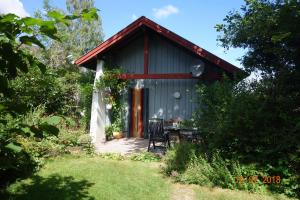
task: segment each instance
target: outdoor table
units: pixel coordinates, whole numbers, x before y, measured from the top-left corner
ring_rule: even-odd
[[[178,137],[179,141],[189,141],[193,142],[197,140],[198,139],[197,134],[198,133],[194,133],[198,130],[195,128],[186,128],[171,126],[166,126],[165,128],[164,126],[164,131],[168,133],[169,137],[176,136],[174,137]]]

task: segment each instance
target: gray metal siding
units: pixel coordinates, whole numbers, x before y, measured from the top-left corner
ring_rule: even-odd
[[[194,101],[196,97],[195,87],[198,80],[194,79],[153,79],[144,81],[144,88],[149,88],[149,118],[156,117],[167,119],[178,117],[185,119],[190,119],[197,105]],[[200,59],[183,48],[176,45],[160,36],[153,34],[149,34],[149,73],[163,73],[161,74],[170,73],[190,73],[191,66],[198,64]],[[120,67],[127,73],[138,74],[143,74],[144,59],[143,52],[144,48],[143,43],[143,36],[140,36],[122,48],[117,50],[111,56],[112,65]],[[203,61],[207,64],[206,70],[218,70],[218,69],[205,61]],[[175,99],[174,92],[180,92],[181,96],[180,99]],[[131,87],[135,87],[138,80],[132,80]]]
[[[195,91],[197,80],[191,79],[185,79],[177,80],[170,79],[166,80],[160,79],[156,79],[158,80],[145,81],[145,88],[149,88],[149,117],[157,117],[167,119],[175,118],[179,117],[183,119],[187,119],[191,118],[192,114],[196,108],[196,105],[194,101],[196,97]],[[181,98],[177,99],[173,96],[175,92],[180,92],[180,97]]]
[[[184,48],[180,47],[173,43],[157,35],[151,35],[149,38],[149,73],[190,73],[191,69],[191,66],[198,64],[201,59],[191,54],[186,50]]]
[[[140,74],[144,72],[144,65],[143,48],[144,50],[143,43],[143,39],[142,37],[138,37],[130,43],[121,49],[113,55],[113,61],[112,59],[113,66],[117,66],[122,68],[126,73],[135,73]]]

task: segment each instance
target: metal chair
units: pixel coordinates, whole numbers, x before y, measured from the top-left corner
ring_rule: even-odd
[[[163,119],[155,118],[153,118],[149,120],[148,131],[149,136],[148,153],[150,149],[151,142],[153,143],[153,147],[155,150],[155,142],[161,142],[163,143],[165,148],[170,147],[169,134],[166,132],[164,132],[163,121]]]

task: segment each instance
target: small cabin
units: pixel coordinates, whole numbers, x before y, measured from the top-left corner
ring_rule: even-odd
[[[141,17],[87,53],[76,60],[76,64],[96,71],[95,81],[103,74],[103,69],[104,63],[109,63],[110,65],[120,67],[124,73],[121,78],[130,80],[130,84],[128,89],[122,100],[126,102],[126,111],[124,114],[124,132],[127,137],[147,137],[147,123],[150,118],[161,118],[165,120],[176,119],[190,119],[197,106],[195,101],[197,84],[212,82],[221,79],[225,73],[228,77],[233,77],[242,71],[242,70],[200,47],[145,17]],[[109,124],[109,114],[101,96],[101,91],[94,91],[93,96],[90,132],[94,143],[101,141],[105,138],[104,128]]]

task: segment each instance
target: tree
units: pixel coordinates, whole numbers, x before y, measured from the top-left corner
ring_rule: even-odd
[[[221,33],[218,39],[222,46],[226,48],[235,47],[244,48],[247,52],[241,59],[243,65],[248,72],[261,72],[262,80],[254,85],[245,87],[237,86],[231,90],[227,90],[228,95],[232,97],[230,102],[224,101],[223,96],[217,94],[217,90],[210,92],[210,88],[203,93],[200,90],[200,96],[213,93],[217,100],[217,105],[202,105],[208,115],[199,120],[203,126],[208,119],[215,122],[207,129],[207,135],[216,138],[222,147],[222,151],[226,148],[228,155],[237,152],[242,157],[249,161],[253,161],[265,166],[270,174],[279,174],[286,179],[278,188],[280,191],[292,196],[300,195],[299,181],[300,133],[300,13],[300,2],[296,0],[246,0],[240,11],[230,12],[224,19],[225,23],[216,25],[216,29]],[[222,109],[225,107],[226,112],[214,112],[219,105]],[[214,133],[218,133],[227,138],[223,140]],[[215,121],[214,117],[222,120]]]
[[[68,26],[69,38],[68,38],[69,49],[71,49],[73,57],[77,58],[88,51],[97,46],[101,42],[103,41],[102,23],[100,17],[96,20],[87,22],[84,22],[80,19],[74,21]],[[66,0],[67,9],[70,14],[77,14],[81,12],[85,9],[89,9],[94,7],[94,0]],[[72,41],[71,44],[69,41]]]
[[[96,46],[103,41],[102,23],[99,15],[95,21],[89,21],[83,20],[79,18],[74,20],[67,24],[62,23],[57,26],[60,31],[60,36],[61,40],[60,42],[49,40],[49,38],[43,38],[43,44],[46,44],[47,48],[43,54],[43,58],[49,66],[54,67],[69,67],[74,68],[72,61],[82,55]],[[66,0],[67,13],[64,14],[77,15],[84,10],[94,8],[94,0]],[[50,4],[49,0],[44,0],[44,4],[43,9],[47,11],[55,11],[64,12],[64,11],[54,7]],[[43,15],[41,11],[36,11],[35,16],[43,19],[47,19],[49,17],[47,15]]]
[[[224,19],[225,24],[220,24],[216,26],[217,31],[222,33],[219,37],[222,46],[227,48],[232,47],[238,47],[246,49],[247,53],[242,58],[242,63],[248,72],[259,70],[265,75],[269,76],[272,75],[276,77],[287,71],[292,72],[300,70],[300,2],[297,0],[278,0],[274,1],[266,0],[245,0],[246,5],[242,6],[241,11],[230,12]]]
[[[38,68],[44,74],[46,70],[46,65],[33,54],[30,47],[41,48],[45,48],[41,38],[50,38],[59,42],[58,28],[55,26],[60,23],[67,24],[72,20],[80,18],[90,20],[97,18],[97,10],[93,8],[89,10],[85,9],[81,13],[72,15],[64,15],[57,11],[49,11],[47,14],[49,18],[45,20],[30,17],[20,18],[14,14],[0,15],[0,176],[1,182],[14,177],[25,171],[29,171],[32,167],[34,162],[29,154],[25,152],[18,140],[18,136],[29,137],[42,137],[45,135],[57,135],[59,131],[54,125],[60,120],[56,117],[46,118],[39,123],[31,125],[21,120],[22,115],[27,102],[16,101],[15,91],[11,83],[15,79],[21,75],[26,75],[32,68]]]
[[[80,71],[78,67],[73,65],[72,61],[98,45],[103,40],[102,25],[100,17],[98,17],[95,21],[89,21],[83,20],[79,18],[74,20],[67,24],[59,24],[58,27],[60,34],[61,42],[53,41],[48,38],[43,38],[43,44],[46,44],[47,48],[42,53],[38,52],[36,53],[49,66],[55,68],[59,68],[59,76],[62,82],[67,86],[69,86],[69,90],[65,93],[69,95],[68,108],[79,107],[77,110],[71,109],[66,113],[73,115],[77,115],[75,114],[83,111],[86,128],[89,128],[90,113],[92,96],[94,73],[85,70]],[[77,15],[84,10],[94,8],[94,0],[66,0],[66,7],[67,9],[66,14]],[[59,9],[52,6],[48,0],[44,0],[44,4],[43,9],[47,11],[57,11],[64,12]],[[43,15],[41,11],[37,11],[35,15],[40,18],[47,19],[48,15]],[[64,79],[68,76],[68,80]],[[73,98],[78,97],[80,98]]]

